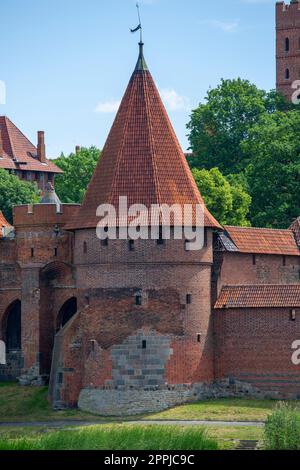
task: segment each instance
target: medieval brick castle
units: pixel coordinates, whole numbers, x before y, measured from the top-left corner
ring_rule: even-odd
[[[165,240],[160,236],[155,240],[99,240],[96,235],[96,209],[102,203],[118,204],[119,196],[127,196],[130,204],[141,203],[148,207],[152,204],[201,204],[202,200],[145,61],[141,43],[139,58],[82,205],[61,204],[51,184],[47,184],[45,195],[39,205],[14,207],[13,227],[0,217],[0,336],[7,345],[7,364],[0,367],[0,379],[18,379],[23,384],[39,384],[49,380],[49,397],[56,408],[79,405],[82,409],[110,415],[130,414],[161,409],[180,403],[212,396],[235,396],[246,395],[300,398],[300,366],[292,361],[293,343],[300,338],[300,219],[291,222],[290,228],[282,230],[220,226],[206,208],[204,217],[205,243],[201,251],[187,251],[185,240]],[[292,49],[300,30],[299,2],[277,4],[277,14],[280,19],[279,44],[288,35]],[[6,149],[9,141],[17,159],[29,153],[25,142],[15,130],[11,139],[2,136],[0,162],[11,157]],[[286,59],[293,74],[296,61],[286,56],[278,58],[279,88],[289,94],[280,74]],[[52,165],[44,157],[42,141],[37,152],[31,148],[35,164]],[[283,32],[284,17],[288,22]]]

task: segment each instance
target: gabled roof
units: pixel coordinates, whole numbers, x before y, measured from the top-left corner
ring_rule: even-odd
[[[261,285],[227,286],[223,287],[214,308],[217,309],[242,308],[272,308],[293,308],[300,307],[300,284],[296,285]]]
[[[0,158],[0,168],[6,169],[44,172],[61,173],[63,172],[50,160],[46,160],[45,164],[41,163],[37,158],[37,149],[17,127],[5,116],[0,116],[0,124],[3,146],[3,158]]]
[[[3,228],[8,228],[6,229],[12,228],[12,227],[6,219],[3,214],[1,210],[0,212],[0,238],[3,238],[4,235]]]
[[[128,206],[135,204],[142,204],[149,209],[152,204],[180,205],[189,204],[195,206],[203,202],[185,157],[176,136],[152,77],[147,67],[143,54],[143,44],[140,44],[140,52],[136,68],[133,73],[95,171],[86,193],[79,215],[68,228],[72,229],[95,228],[100,220],[96,216],[97,207],[101,204],[110,204],[118,209],[120,196],[128,196]],[[222,228],[206,208],[205,211],[205,226]]]
[[[273,229],[224,226],[225,233],[225,237],[229,238],[233,244],[230,250],[230,244],[228,244],[227,251],[237,251],[241,253],[266,254],[291,255],[296,256],[300,256],[300,252],[296,242],[294,234],[292,230],[283,230]]]

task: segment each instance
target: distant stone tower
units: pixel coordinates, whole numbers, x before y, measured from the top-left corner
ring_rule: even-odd
[[[300,2],[297,0],[292,0],[289,5],[283,2],[277,2],[276,7],[276,71],[277,75],[276,86],[277,90],[282,93],[290,100],[295,91],[292,87],[293,82],[300,79]]]

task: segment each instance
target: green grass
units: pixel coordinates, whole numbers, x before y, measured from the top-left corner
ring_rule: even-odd
[[[147,415],[146,419],[165,420],[206,420],[211,421],[215,420],[220,421],[265,421],[275,407],[277,402],[273,400],[241,399],[228,399],[205,400],[200,402],[179,406],[175,408],[158,413]]]
[[[14,383],[0,383],[0,422],[11,422],[24,421],[28,422],[35,421],[52,421],[66,419],[97,419],[96,416],[81,412],[78,410],[54,411],[49,403],[47,399],[48,390],[47,387],[23,387]]]
[[[120,422],[122,419],[103,417],[80,411],[76,409],[61,411],[53,411],[47,400],[47,387],[23,387],[14,383],[0,383],[0,421],[14,422],[19,421],[24,421],[28,422],[37,421],[54,421],[68,419],[74,419],[92,421],[98,420],[101,421]],[[137,417],[137,418],[161,420],[191,420],[246,421],[265,421],[275,407],[277,402],[273,400],[239,399],[217,399],[215,400],[207,400],[200,402],[179,406],[163,412]]]
[[[149,425],[151,426],[133,425],[113,425],[91,426],[86,428],[71,429],[59,431],[51,431],[43,434],[31,435],[24,437],[13,437],[10,435],[0,437],[0,450],[179,450],[218,450],[218,444],[216,440],[208,436],[204,428],[198,427],[181,427]]]

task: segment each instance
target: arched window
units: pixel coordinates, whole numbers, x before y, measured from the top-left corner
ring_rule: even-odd
[[[69,320],[74,316],[77,311],[77,300],[74,296],[64,303],[59,312],[57,319],[57,331],[64,327]]]
[[[285,51],[288,52],[290,48],[290,43],[289,38],[286,38],[285,41]]]
[[[4,328],[6,348],[7,351],[20,350],[21,348],[21,301],[17,300],[10,305],[7,310],[6,314],[4,318]]]
[[[287,68],[285,72],[285,78],[287,81],[290,77],[290,72],[288,68]]]

